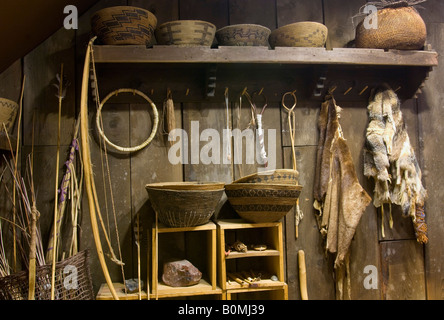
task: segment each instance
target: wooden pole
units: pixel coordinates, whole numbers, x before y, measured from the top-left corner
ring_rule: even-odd
[[[302,300],[308,300],[307,285],[306,273],[305,254],[303,250],[299,250],[298,253],[299,274],[300,289],[301,295]]]

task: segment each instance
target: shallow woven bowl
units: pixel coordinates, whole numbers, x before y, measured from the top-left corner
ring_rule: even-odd
[[[234,210],[238,213],[240,217],[250,222],[256,223],[271,222],[277,221],[284,217],[294,206],[302,190],[302,186],[296,185],[269,184],[251,183],[233,183],[225,186],[225,192],[230,203]]]
[[[275,184],[298,185],[299,174],[297,170],[287,169],[275,169],[277,170],[272,170],[261,172],[254,173],[241,178],[232,183],[252,183]]]
[[[328,34],[328,30],[326,26],[320,23],[308,21],[306,22],[299,22],[286,25],[272,31],[269,38],[270,45],[273,47],[324,47]]]
[[[158,44],[163,45],[193,46],[205,46],[209,47],[212,45],[215,35],[216,29],[215,25],[205,21],[197,20],[177,20],[168,22],[162,24],[156,29],[155,33]]]
[[[194,183],[186,182],[182,183],[172,183],[168,186],[164,184],[148,184],[146,187],[153,209],[157,212],[159,221],[169,227],[191,227],[201,225],[207,223],[213,214],[224,192],[223,184],[219,183]]]
[[[0,98],[0,125],[1,127],[0,132],[3,128],[3,122],[5,125],[6,129],[10,134],[14,124],[16,118],[17,112],[17,111],[19,107],[17,103],[11,100],[3,98]]]
[[[377,29],[365,29],[363,21],[357,26],[355,39],[356,47],[361,48],[393,49],[406,50],[415,50],[422,49],[425,43],[427,35],[426,26],[422,18],[414,8],[410,7],[401,7],[397,8],[386,8],[379,10],[377,14],[378,20],[378,24]]]
[[[255,24],[238,24],[224,27],[216,31],[215,35],[219,45],[224,46],[268,46],[268,39],[271,32],[269,28],[259,25]]]
[[[92,32],[97,35],[99,43],[107,45],[152,45],[154,41],[154,31],[157,25],[157,18],[149,11],[141,8],[129,6],[116,6],[102,9],[94,13],[91,19]]]

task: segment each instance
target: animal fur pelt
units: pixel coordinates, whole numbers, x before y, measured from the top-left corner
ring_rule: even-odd
[[[333,97],[329,96],[322,105],[318,121],[318,126],[320,135],[317,151],[317,161],[314,188],[314,208],[320,212],[317,216],[319,229],[325,240],[325,248],[327,252],[335,255],[334,265],[337,277],[337,282],[345,280],[337,275],[344,275],[344,270],[348,269],[348,263],[345,267],[343,262],[348,261],[349,248],[359,222],[366,207],[371,203],[371,198],[362,187],[358,181],[351,154],[345,139],[344,139],[339,121],[339,113],[341,109],[337,106]]]
[[[373,178],[375,183],[373,203],[377,208],[387,204],[395,204],[401,207],[403,215],[411,217],[414,225],[417,239],[420,243],[427,243],[427,227],[425,223],[424,204],[427,193],[421,182],[421,172],[413,149],[411,145],[402,114],[398,97],[390,88],[384,86],[376,90],[367,108],[369,121],[366,133],[366,141],[364,153],[364,175]]]

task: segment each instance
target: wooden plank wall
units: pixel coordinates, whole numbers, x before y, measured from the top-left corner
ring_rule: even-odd
[[[79,19],[79,30],[61,29],[33,51],[0,75],[0,94],[18,99],[17,89],[22,72],[28,77],[25,93],[23,141],[22,145],[23,155],[29,153],[33,143],[41,224],[43,234],[48,235],[51,226],[54,197],[53,189],[57,125],[57,104],[53,83],[62,63],[70,83],[62,114],[62,150],[67,150],[72,138],[73,126],[79,109],[80,81],[86,44],[90,36],[90,18],[93,12],[104,7],[127,4],[147,8],[155,14],[159,23],[177,19],[200,19],[212,22],[218,27],[239,23],[257,23],[273,29],[297,21],[309,20],[325,23],[329,29],[328,47],[345,47],[354,37],[354,29],[351,18],[366,1],[324,0],[307,1],[299,0],[101,0]],[[423,247],[416,243],[410,220],[403,219],[395,212],[393,230],[384,222],[386,236],[382,239],[380,215],[372,206],[368,207],[360,223],[351,247],[352,299],[444,299],[444,257],[441,238],[444,226],[440,202],[444,192],[440,182],[444,171],[439,140],[441,131],[440,114],[443,103],[443,60],[440,56],[440,65],[431,74],[419,98],[405,101],[402,106],[410,136],[424,171],[424,180],[429,192],[427,207],[430,243]],[[150,182],[192,180],[217,180],[227,182],[255,171],[255,166],[222,165],[213,167],[201,164],[171,165],[168,160],[168,146],[164,136],[158,135],[150,146],[139,152],[129,155],[109,152],[109,162],[119,238],[125,263],[125,278],[136,277],[137,260],[132,229],[134,219],[137,213],[141,213],[144,229],[142,252],[147,252],[149,235],[153,214],[144,185]],[[286,274],[290,299],[300,299],[297,265],[297,251],[303,249],[306,254],[309,299],[335,299],[332,263],[323,253],[322,242],[314,217],[312,192],[318,134],[316,125],[321,99],[300,98],[296,109],[296,133],[297,167],[300,173],[300,182],[304,187],[301,197],[301,208],[305,215],[299,227],[299,237],[295,240],[294,213],[289,213],[285,219],[285,252]],[[104,111],[105,131],[111,139],[121,145],[135,145],[144,140],[151,129],[152,115],[143,104],[110,102]],[[173,90],[176,113],[176,126],[189,132],[191,120],[199,120],[200,131],[206,128],[225,129],[226,110],[223,99],[209,101],[181,101],[188,86],[175,79]],[[362,150],[367,122],[366,98],[341,99],[341,92],[336,92],[337,103],[344,109],[341,120],[344,135],[349,143],[360,182],[371,195],[373,184],[363,176]],[[276,129],[277,168],[291,168],[291,146],[287,124],[287,114],[280,104],[281,94],[297,83],[283,81],[288,87],[264,89],[270,100],[264,121],[265,129]],[[107,92],[128,85],[149,92],[150,85],[160,80],[153,75],[139,74],[132,68],[129,75],[122,69],[105,69],[101,70],[107,76],[98,83]],[[427,24],[429,41],[440,54],[444,53],[441,41],[444,35],[444,7],[439,0],[428,0],[420,12]],[[179,234],[165,240],[161,248],[161,259],[185,252],[196,258],[198,267],[204,262],[199,253],[199,236]],[[87,208],[83,208],[81,226],[81,249],[91,249],[91,268],[95,291],[104,281],[96,255]],[[243,128],[249,123],[248,110],[244,105],[240,114],[237,100],[231,97],[229,115],[231,128]],[[104,198],[104,186],[100,158],[100,147],[94,135],[92,152],[99,192]],[[377,267],[378,283],[377,289],[364,288],[365,267],[370,265]],[[108,261],[113,279],[121,281],[121,268]],[[229,206],[223,205],[219,216],[234,216]],[[161,112],[164,98],[158,98],[155,102]],[[250,93],[262,87],[259,79],[255,88],[247,88]],[[110,229],[114,231],[114,217],[110,211]],[[142,266],[147,264],[146,254],[142,254]],[[116,234],[111,231],[113,244],[117,241]],[[234,74],[233,85],[241,85]],[[32,142],[32,128],[34,122],[35,136]],[[91,129],[93,125],[94,112],[91,112]],[[166,87],[170,85],[161,75]],[[144,280],[148,276],[143,268]],[[108,198],[108,208],[113,205]],[[62,153],[60,168],[64,162]]]

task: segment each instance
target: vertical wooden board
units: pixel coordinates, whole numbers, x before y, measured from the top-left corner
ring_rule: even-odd
[[[415,240],[409,240],[405,241],[383,241],[381,244],[381,259],[382,271],[380,275],[382,285],[383,299],[388,300],[422,300],[426,298],[425,277],[423,254],[423,246],[418,244]]]
[[[148,10],[156,16],[157,20],[157,26],[165,22],[171,21],[179,19],[179,0],[165,0],[161,1],[151,0],[148,1],[144,0],[128,0],[128,5],[133,6],[140,7]]]
[[[372,265],[379,266],[378,232],[377,227],[377,218],[374,206],[370,203],[363,214],[356,230],[350,249],[351,289],[352,299],[364,298],[365,299],[379,299],[381,293],[377,290],[366,290],[363,286],[363,280],[366,275],[363,269],[368,265]],[[363,149],[365,141],[365,133],[367,125],[367,110],[365,101],[353,102],[345,102],[337,101],[338,105],[343,108],[340,115],[340,123],[346,140],[352,156],[357,177],[360,183],[371,198],[373,195],[373,183],[363,175]]]
[[[361,6],[366,4],[366,0],[360,0],[351,2],[343,0],[323,0],[324,6],[324,20],[328,30],[327,49],[328,47],[335,48],[342,48],[347,46],[347,44],[355,38],[355,26],[352,21],[352,17],[358,13]]]
[[[115,255],[119,258],[119,244],[123,257],[125,276],[131,274],[131,265],[132,257],[130,248],[132,244],[131,213],[130,156],[116,151],[107,144],[108,167],[104,150],[104,141],[100,141],[96,126],[96,113],[90,113],[90,133],[91,159],[93,166],[95,182],[98,196],[100,209]],[[102,110],[104,133],[112,142],[120,146],[129,146],[129,105],[106,103]],[[92,253],[90,259],[91,270],[94,288],[95,292],[104,281],[101,267],[98,260],[94,243],[88,207],[84,205],[82,209],[82,235],[80,243],[82,249],[90,249]],[[122,272],[120,267],[107,258],[107,263],[112,280],[116,282],[122,281]],[[103,251],[107,257],[110,252],[99,221]],[[82,203],[87,204],[86,192]],[[118,233],[115,232],[117,224]],[[89,105],[94,105],[91,101]]]
[[[278,22],[277,26],[280,27],[289,24],[302,21],[313,21],[323,23],[323,15],[322,0],[309,1],[299,0],[276,0]]]
[[[24,58],[24,73],[26,76],[26,81],[24,93],[23,134],[23,141],[25,145],[31,145],[33,116],[35,112],[35,145],[57,145],[58,111],[58,89],[52,85],[57,83],[56,75],[60,73],[62,63],[63,65],[63,72],[66,79],[70,84],[67,88],[66,95],[62,102],[61,121],[61,145],[68,145],[71,141],[73,125],[76,116],[75,109],[76,94],[75,87],[75,53],[74,49],[75,39],[75,31],[61,28],[54,34],[27,55]]]
[[[432,23],[443,23],[444,21],[443,17],[444,7],[444,2],[443,2],[439,0],[429,0],[425,2],[420,4],[417,8],[418,11],[421,16],[427,25],[431,24]]]
[[[442,242],[442,231],[444,227],[444,221],[442,213],[442,200],[444,197],[444,190],[442,187],[442,181],[444,181],[444,172],[443,153],[441,145],[441,137],[444,135],[442,123],[442,107],[444,104],[444,98],[442,92],[444,92],[444,60],[443,56],[444,50],[444,46],[441,40],[444,36],[444,23],[431,23],[427,25],[428,29],[428,42],[432,44],[439,55],[438,59],[439,64],[431,73],[422,90],[423,94],[419,96],[418,103],[418,113],[420,133],[420,153],[422,154],[423,170],[423,180],[428,193],[428,198],[426,201],[426,219],[428,226],[428,232],[429,242],[425,248],[426,252],[427,292],[428,299],[444,299],[444,278],[441,271],[444,270],[444,254]]]
[[[9,99],[18,103],[19,102],[22,82],[22,70],[21,59],[19,59],[16,61],[4,71],[0,75],[0,97],[3,98]]]
[[[275,0],[229,0],[229,17],[230,25],[247,23],[250,24],[256,24],[261,25],[267,27],[273,31],[276,27],[276,4]]]
[[[227,128],[226,121],[226,109],[223,103],[195,103],[197,104],[184,103],[183,108],[183,127],[188,137],[188,163],[184,167],[184,175],[185,181],[218,181],[230,183],[233,178],[231,161],[229,164],[224,164],[223,153],[223,138],[224,140],[223,130]],[[213,152],[220,151],[219,156],[201,149],[210,142],[200,141],[202,132],[207,129],[213,130],[215,138],[219,137],[219,148],[214,148]],[[204,156],[208,156],[213,157],[214,163],[205,164]],[[229,118],[231,118],[231,109],[230,112]]]
[[[281,135],[280,112],[279,104],[274,103],[269,103],[263,114],[262,123],[265,134],[264,139],[265,145],[265,149],[270,160],[269,170],[282,168],[282,155],[281,148],[282,142]],[[234,163],[234,180],[238,179],[242,177],[265,169],[265,168],[257,157],[257,145],[254,149],[255,154],[254,163],[251,163],[251,159],[248,157],[251,144],[248,143],[246,138],[242,139],[242,144],[233,144],[233,156],[239,155],[239,159],[242,163]],[[246,98],[243,96],[241,109],[239,106],[239,102],[238,101],[233,104],[233,130],[238,129],[242,131],[246,130],[248,127],[252,117],[251,108]],[[256,134],[252,127],[249,129],[253,130],[254,141],[257,142]],[[272,165],[271,159],[275,159],[275,166]],[[261,109],[262,105],[259,104],[256,106]],[[274,134],[275,139],[272,138]]]
[[[300,222],[298,229],[298,239],[295,238],[295,213],[293,209],[285,218],[285,233],[286,263],[288,290],[289,300],[300,299],[298,259],[297,254],[298,250],[304,250],[306,262],[308,296],[310,300],[330,300],[335,298],[335,289],[333,275],[333,266],[329,260],[325,257],[323,240],[318,228],[315,216],[315,211],[313,207],[313,179],[315,171],[316,155],[316,146],[302,146],[296,148],[297,166],[299,173],[299,183],[303,188],[299,200],[300,209],[303,213],[303,218]],[[290,147],[283,147],[284,168],[291,168],[292,164],[292,152]]]
[[[207,21],[214,24],[218,28],[225,27],[228,23],[228,0],[179,0],[179,11],[181,20],[200,20]]]
[[[172,181],[182,181],[183,178],[182,165],[178,164],[174,165],[170,163],[168,157],[169,143],[166,138],[162,133],[163,128],[161,126],[164,122],[160,122],[156,135],[152,142],[145,148],[135,153],[131,154],[131,203],[133,226],[137,215],[140,214],[140,222],[142,225],[141,254],[142,266],[147,266],[146,253],[151,243],[151,234],[149,231],[155,219],[155,215],[148,198],[148,194],[144,186],[149,183]],[[141,104],[132,104],[130,107],[130,137],[133,146],[139,144],[148,137],[152,129],[153,113],[149,105]],[[180,104],[175,104],[175,108],[176,128],[181,128],[181,111]],[[159,247],[167,250],[171,243],[171,234],[163,237]],[[137,253],[135,245],[133,245],[134,252],[133,257],[133,271],[134,277],[137,277]],[[159,115],[159,120],[162,118],[163,102],[156,103]],[[180,239],[174,235],[174,241],[183,242],[183,234]],[[146,268],[142,267],[142,279],[146,279],[145,273]],[[166,246],[163,243],[168,242]],[[166,250],[160,250],[161,253]]]
[[[320,101],[298,101],[294,110],[295,123],[294,146],[316,146],[319,134],[317,121],[321,105]],[[291,135],[288,121],[289,113],[285,108],[281,107],[282,131],[282,140],[283,146],[291,146]],[[293,105],[293,99],[287,95],[285,102],[287,108],[291,108]]]

